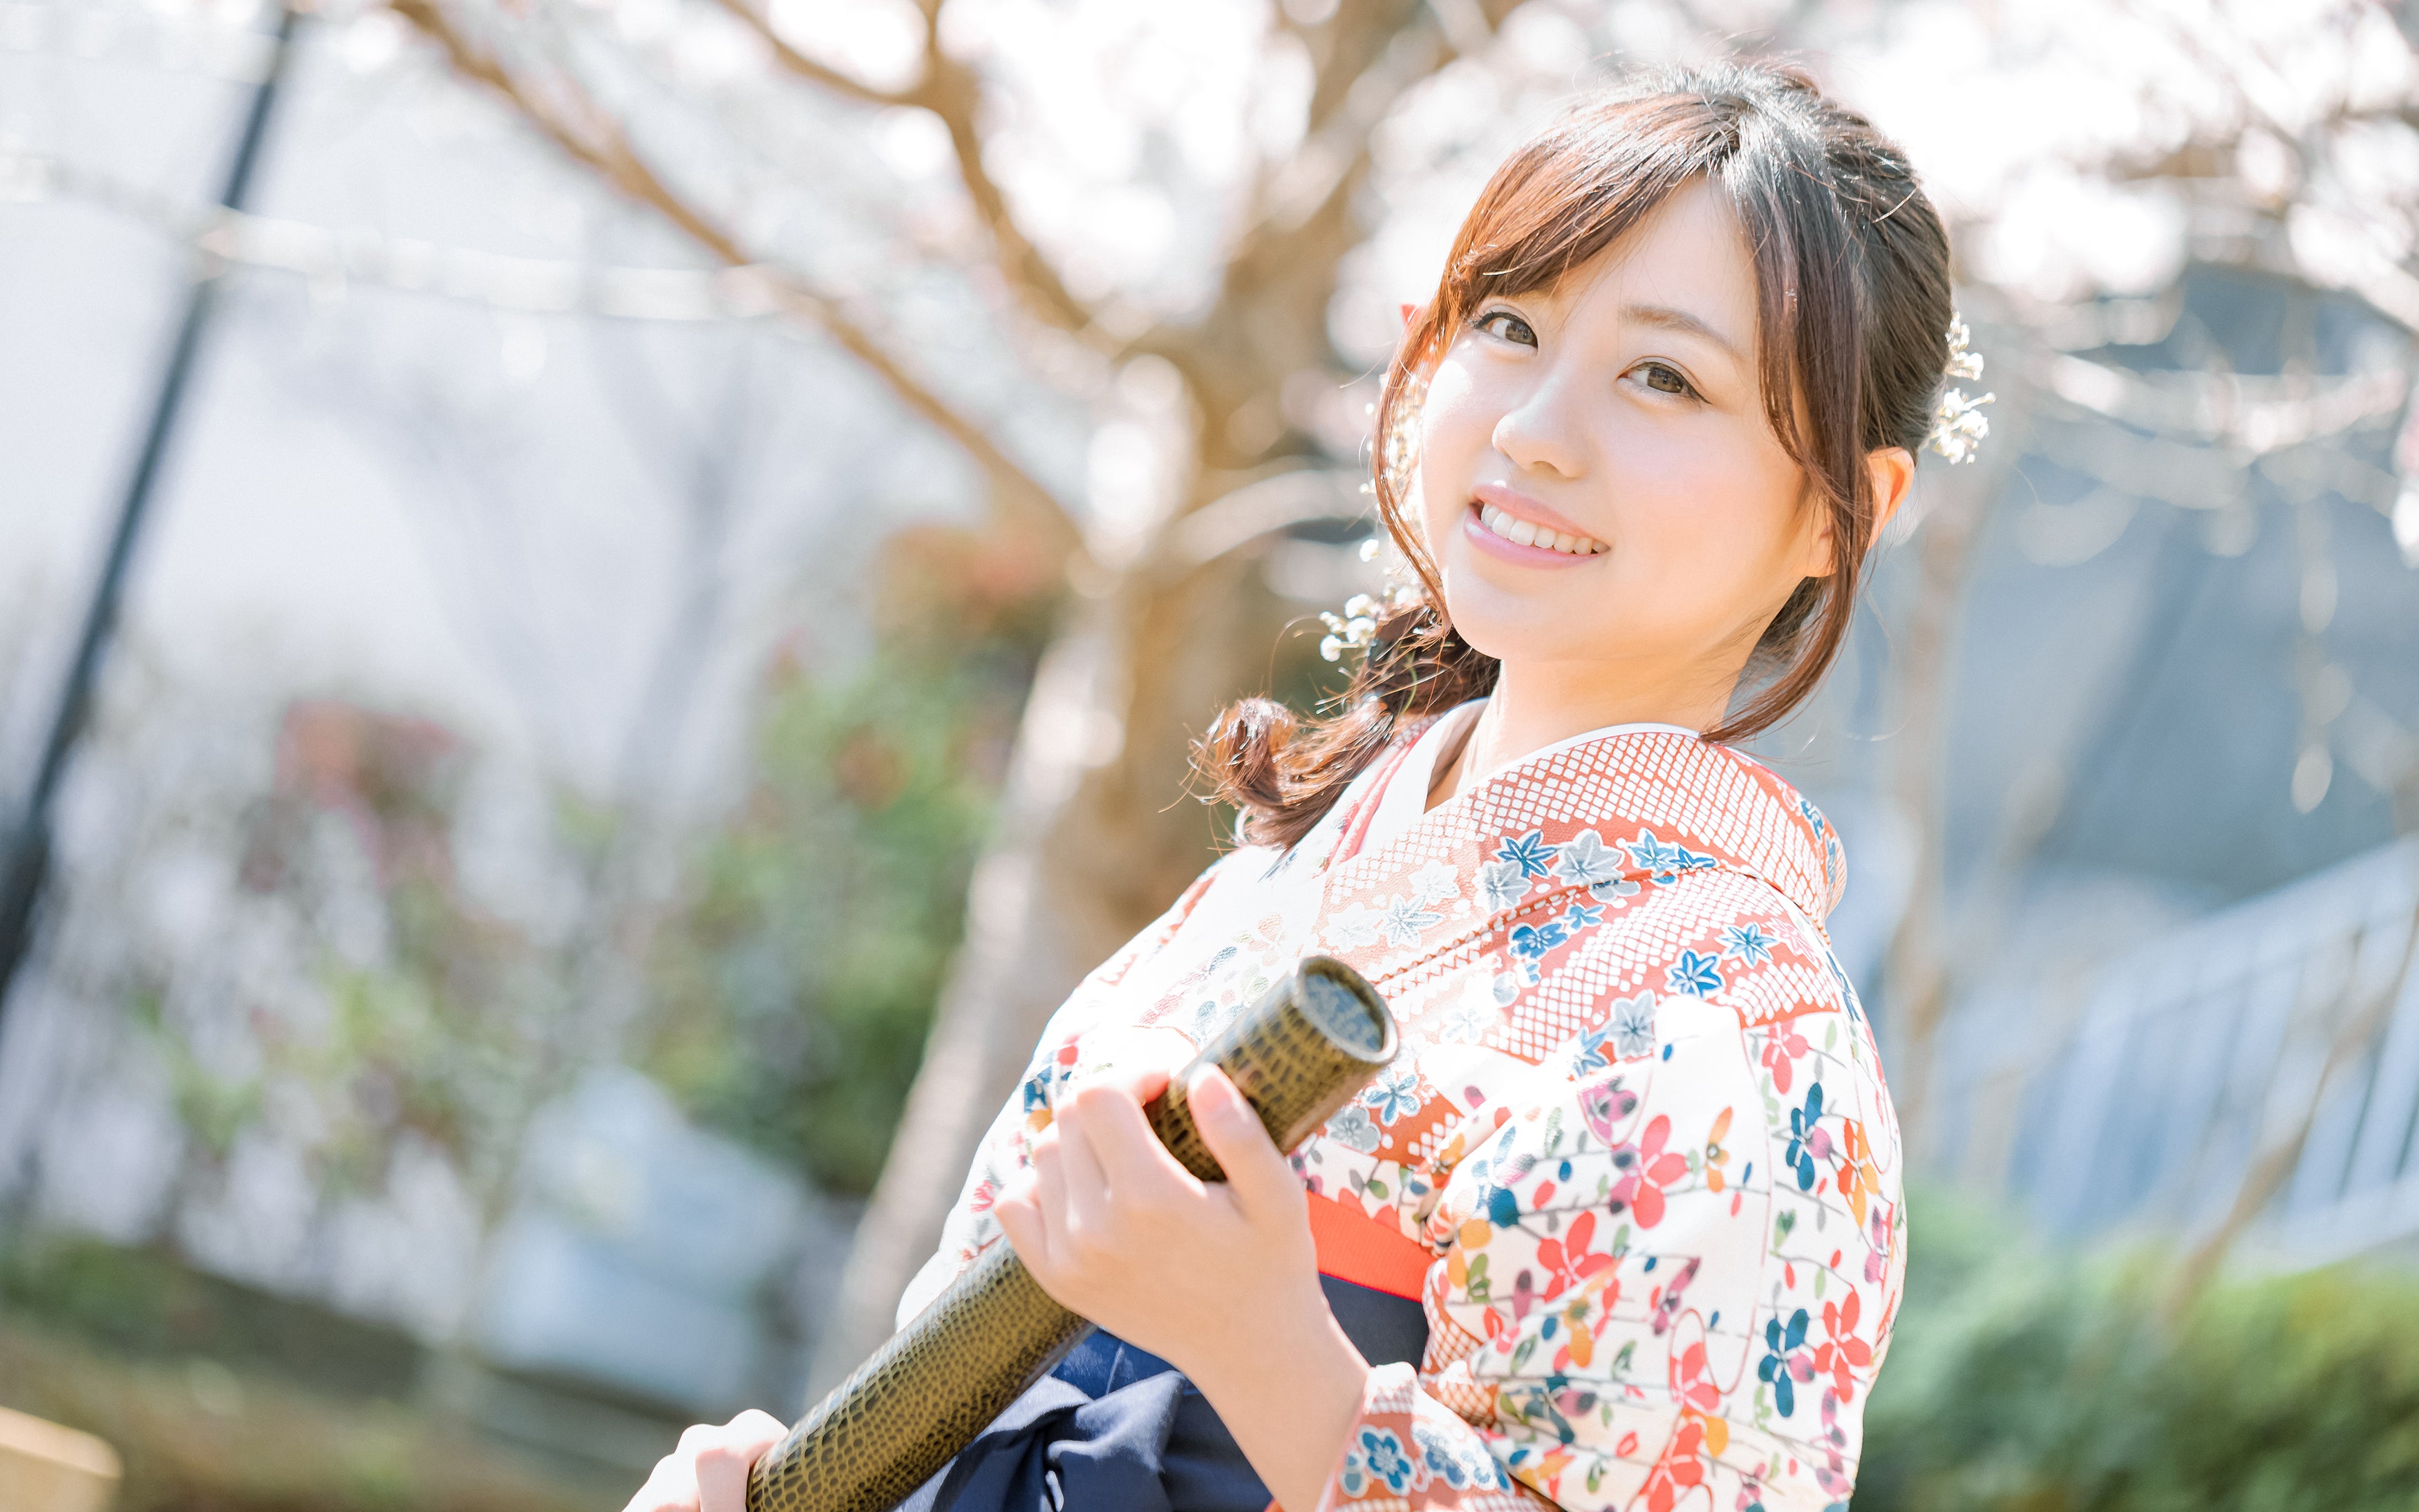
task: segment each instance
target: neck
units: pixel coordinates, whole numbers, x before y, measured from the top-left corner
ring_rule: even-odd
[[[1480,774],[1496,771],[1537,750],[1600,727],[1634,723],[1656,723],[1701,731],[1718,726],[1727,711],[1732,679],[1712,691],[1702,676],[1646,680],[1614,675],[1601,663],[1505,662],[1501,669],[1497,685],[1463,744],[1451,788],[1456,794],[1470,788]]]

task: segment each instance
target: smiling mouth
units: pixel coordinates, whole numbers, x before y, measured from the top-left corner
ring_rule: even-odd
[[[1517,545],[1555,551],[1571,556],[1587,556],[1604,553],[1609,548],[1592,538],[1562,533],[1513,516],[1496,505],[1473,501],[1472,505],[1482,525],[1491,533]]]

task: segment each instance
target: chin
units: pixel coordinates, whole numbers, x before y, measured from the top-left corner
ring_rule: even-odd
[[[1567,653],[1571,640],[1568,615],[1556,615],[1548,605],[1533,596],[1513,594],[1490,584],[1473,581],[1466,569],[1457,575],[1449,568],[1445,579],[1447,608],[1455,631],[1474,649],[1499,661],[1533,659],[1558,647]]]

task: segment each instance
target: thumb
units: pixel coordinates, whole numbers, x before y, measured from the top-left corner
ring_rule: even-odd
[[[1278,1150],[1256,1111],[1225,1073],[1212,1065],[1196,1073],[1187,1087],[1187,1098],[1204,1143],[1224,1170],[1239,1203],[1249,1212],[1301,1205],[1301,1182],[1283,1151]]]

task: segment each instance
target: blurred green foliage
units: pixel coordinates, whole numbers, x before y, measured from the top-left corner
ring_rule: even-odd
[[[1003,556],[999,540],[927,528],[899,532],[875,572],[872,652],[841,671],[803,654],[781,657],[765,686],[747,799],[694,853],[683,899],[655,935],[643,1069],[670,1089],[693,1118],[808,1172],[828,1192],[865,1194],[878,1177],[962,931],[967,884],[1003,779],[1016,724],[1057,603],[1039,564]],[[1305,615],[1271,649],[1271,693],[1303,710],[1330,702],[1343,687],[1343,670],[1317,658],[1318,623]],[[1204,841],[1232,834],[1233,811],[1220,805],[1204,816]],[[1205,705],[1196,717],[1204,727],[1219,711]]]
[[[0,1243],[0,1304],[35,1315],[119,1350],[154,1353],[177,1334],[177,1320],[190,1306],[182,1287],[189,1274],[153,1250],[124,1248],[82,1236],[16,1231]]]
[[[215,1353],[131,1358],[94,1348],[73,1334],[0,1315],[0,1405],[94,1433],[109,1442],[121,1457],[125,1474],[114,1504],[117,1512],[564,1512],[610,1505],[631,1477],[598,1478],[535,1462],[396,1401],[354,1397],[299,1383],[286,1371],[227,1364]]]
[[[252,1012],[245,1021],[259,1056],[236,1072],[196,1057],[190,1032],[152,1000],[137,1000],[133,1019],[147,1030],[176,1081],[179,1111],[205,1161],[225,1156],[240,1131],[262,1114],[268,1087],[310,1090],[320,1133],[308,1150],[315,1175],[328,1194],[377,1190],[399,1138],[414,1135],[453,1157],[485,1201],[508,1179],[531,1101],[550,1091],[577,1026],[566,1009],[566,962],[465,891],[455,856],[462,791],[478,755],[451,732],[426,719],[326,699],[289,703],[279,723],[276,783],[244,809],[239,826],[238,879],[255,907],[273,913],[324,995],[325,1013]]]
[[[769,680],[759,722],[750,789],[733,816],[696,850],[684,896],[652,949],[648,1041],[638,1061],[701,1121],[809,1173],[827,1192],[865,1194],[878,1176],[962,930],[967,884],[1001,781],[1050,606],[1026,594],[987,593],[977,564],[948,555],[927,535],[906,548],[941,560],[902,589],[895,573],[885,600],[895,607],[869,656],[837,672],[796,655],[781,657]]]
[[[201,1273],[161,1245],[129,1248],[68,1232],[19,1229],[0,1238],[0,1314],[39,1320],[41,1325],[124,1357],[146,1359],[206,1358],[337,1396],[408,1397],[420,1373],[423,1350],[413,1340],[391,1329],[349,1319],[308,1302],[281,1296]]]
[[[1868,1409],[1856,1512],[2404,1512],[2419,1504],[2419,1274],[2382,1266],[2342,1266],[2286,1276],[2226,1278],[2165,1322],[2166,1257],[2149,1251],[2085,1257],[2026,1243],[2003,1213],[1985,1213],[1935,1195],[1915,1204],[1908,1288],[1886,1365]]]

